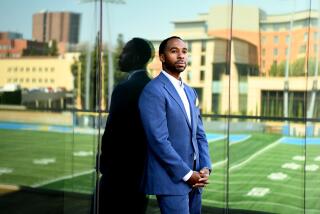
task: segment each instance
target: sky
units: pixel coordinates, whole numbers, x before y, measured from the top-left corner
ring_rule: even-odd
[[[133,37],[141,37],[154,40],[161,40],[169,36],[173,29],[172,21],[179,20],[192,19],[196,18],[198,14],[207,12],[212,6],[217,5],[230,4],[232,0],[124,0],[126,4],[104,3],[103,10],[103,41],[110,41],[114,44],[119,33],[123,33],[125,42]],[[38,12],[45,10],[52,11],[69,11],[81,13],[80,41],[94,41],[95,33],[97,30],[98,22],[94,14],[98,14],[98,7],[94,2],[84,3],[79,0],[1,0],[0,15],[0,31],[12,31],[22,33],[24,38],[28,39],[32,39],[32,14]],[[286,13],[290,12],[295,8],[296,11],[309,9],[310,0],[233,0],[233,4],[250,5],[254,5],[264,10],[269,14]],[[311,0],[312,6],[317,8],[318,0]]]

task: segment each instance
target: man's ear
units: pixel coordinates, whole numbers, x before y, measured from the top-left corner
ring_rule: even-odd
[[[160,54],[159,58],[161,62],[165,62],[165,59],[164,54]]]

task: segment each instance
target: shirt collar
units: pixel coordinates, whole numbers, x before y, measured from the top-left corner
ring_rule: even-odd
[[[166,71],[162,70],[161,72],[164,74],[175,87],[179,87],[183,89],[184,89],[184,85],[182,81],[181,76],[179,80],[167,73]]]

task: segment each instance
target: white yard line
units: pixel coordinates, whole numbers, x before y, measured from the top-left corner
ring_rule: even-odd
[[[226,164],[227,163],[227,159],[214,163],[212,163],[212,167],[214,171],[216,167],[222,166]]]
[[[281,138],[279,139],[273,143],[258,151],[252,155],[247,159],[240,163],[230,167],[229,170],[229,171],[233,171],[239,168],[241,168],[249,162],[251,161],[268,150],[270,150],[272,148],[276,146],[281,142],[283,138]]]
[[[31,184],[31,187],[36,188],[52,183],[67,179],[69,179],[80,176],[84,175],[89,174],[95,171],[96,170],[93,169],[89,170],[77,173],[70,175],[63,176],[53,179],[48,180],[33,184],[32,186]]]
[[[243,166],[243,165],[247,164],[247,163],[261,154],[272,148],[281,142],[283,138],[281,138],[279,139],[273,143],[262,149],[255,153],[247,159],[244,161],[236,165],[230,167],[229,170],[231,171]],[[227,159],[214,163],[212,163],[212,168],[218,167],[222,166],[226,164],[228,159],[226,158]],[[231,144],[230,146],[233,145],[235,144]]]

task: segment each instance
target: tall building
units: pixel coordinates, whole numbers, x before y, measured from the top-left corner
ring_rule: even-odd
[[[68,50],[70,46],[77,44],[79,42],[80,20],[80,14],[71,12],[49,12],[45,11],[39,13],[33,14],[33,29],[32,34],[33,40],[44,42],[49,42],[55,40],[58,44],[58,48],[60,53]]]

